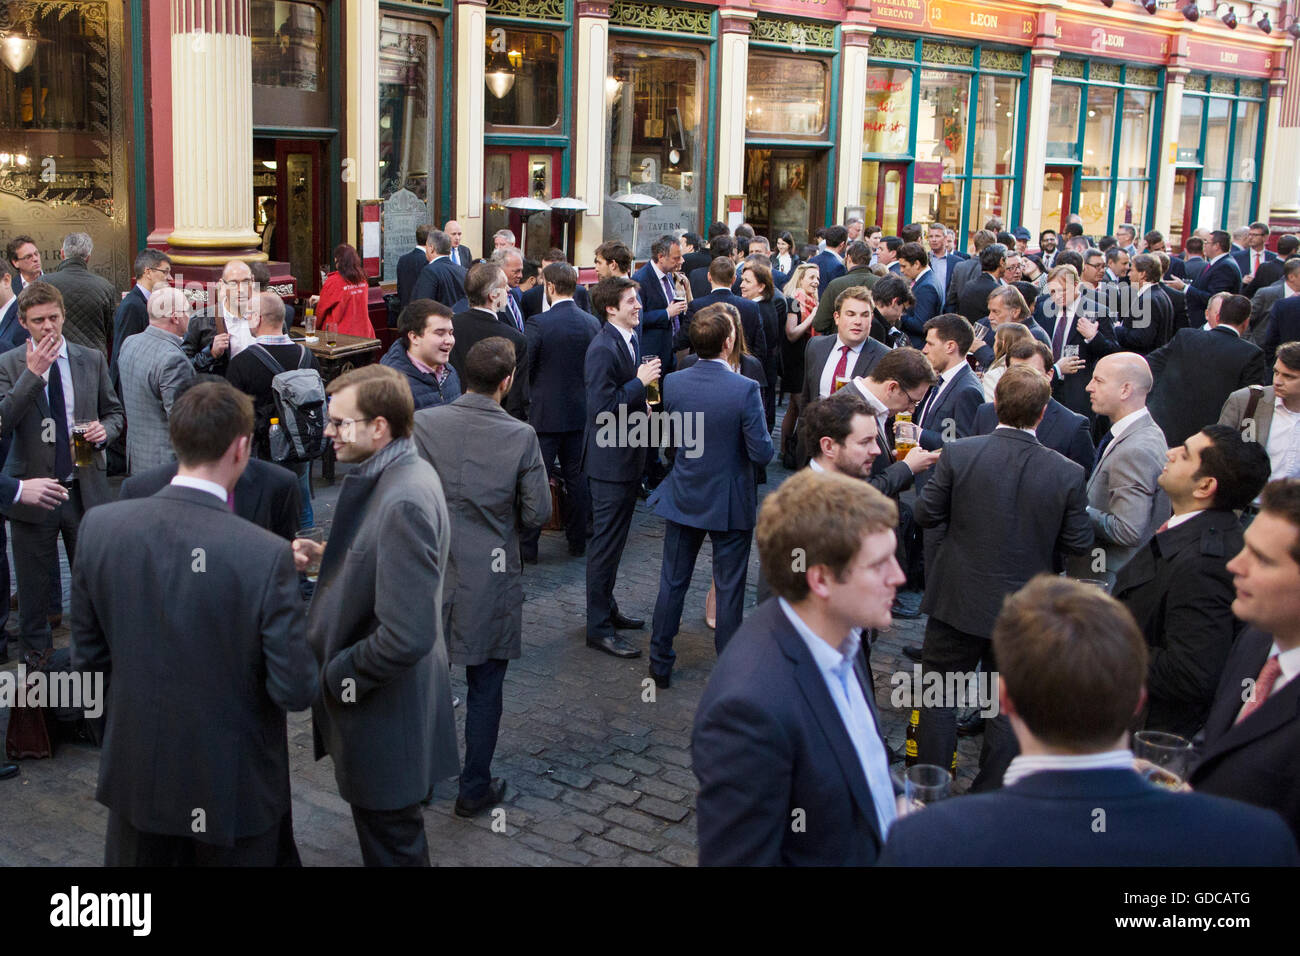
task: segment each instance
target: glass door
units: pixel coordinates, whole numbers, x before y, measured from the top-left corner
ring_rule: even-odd
[[[905,190],[909,163],[865,161],[863,165],[861,195],[865,211],[864,219],[867,224],[879,225],[884,236],[898,235],[904,220]]]
[[[746,219],[754,226],[756,233],[773,239],[782,232],[789,232],[796,246],[809,242],[812,234],[814,216],[820,222],[823,210],[813,208],[815,199],[825,195],[823,152],[751,148],[746,150],[745,182],[746,186]]]
[[[275,146],[276,190],[277,194],[275,250],[283,254],[297,283],[299,294],[308,295],[318,292],[323,280],[320,270],[331,271],[330,252],[326,245],[327,215],[324,200],[322,170],[325,144],[319,141],[305,140],[277,140]]]
[[[1176,173],[1171,213],[1171,226],[1169,240],[1169,247],[1180,252],[1184,251],[1184,244],[1194,227],[1189,228],[1189,224],[1195,224],[1195,216],[1193,206],[1196,194],[1196,172],[1189,170],[1181,170]]]
[[[1041,228],[1046,229],[1050,228],[1059,233],[1064,227],[1067,218],[1071,211],[1075,170],[1072,166],[1048,166],[1045,171],[1041,224]]]
[[[528,197],[545,202],[557,197],[560,184],[561,150],[546,149],[488,147],[485,157],[485,189],[484,240],[485,248],[489,247],[491,234],[501,229],[511,229],[518,244],[522,240],[525,257],[538,261],[547,250],[561,243],[561,219],[547,211],[535,213],[528,217],[527,236],[522,236],[524,219],[519,212],[506,206],[506,199]]]

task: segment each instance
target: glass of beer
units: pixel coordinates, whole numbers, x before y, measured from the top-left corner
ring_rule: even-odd
[[[834,376],[832,381],[831,394],[835,394],[842,388],[849,384],[852,380],[852,378],[848,376]]]
[[[910,451],[917,446],[917,427],[913,424],[911,413],[901,412],[896,415],[894,424],[895,442],[895,461],[902,461]]]
[[[316,526],[300,529],[296,534],[294,538],[313,542],[323,547],[326,542],[326,536],[323,528]],[[320,568],[320,559],[311,562],[303,572],[307,579],[314,582],[317,580]]]
[[[657,406],[661,404],[662,399],[659,379],[655,379],[645,386],[645,394],[647,405],[652,406]],[[652,356],[642,359],[643,366],[655,356]]]
[[[91,467],[94,463],[95,445],[86,438],[86,434],[92,423],[88,421],[76,421],[72,430],[74,458],[75,467]]]
[[[337,343],[337,321],[329,321],[324,328],[326,345],[332,347]]]
[[[1139,765],[1139,771],[1151,783],[1170,789],[1180,789],[1184,784],[1194,756],[1193,744],[1185,738],[1169,733],[1153,731],[1140,731],[1132,735],[1132,749],[1135,757],[1146,762],[1146,766]]]
[[[916,764],[906,769],[904,776],[904,789],[905,805],[909,813],[922,809],[926,806],[944,799],[950,795],[952,778],[947,768],[926,764]]]

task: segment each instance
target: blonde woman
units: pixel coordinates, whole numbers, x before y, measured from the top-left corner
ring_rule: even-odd
[[[1008,354],[1013,347],[1023,341],[1035,341],[1034,337],[1025,325],[1013,322],[1000,325],[996,331],[994,341],[994,358],[983,374],[982,381],[986,401],[992,402],[996,385],[1008,367]]]
[[[781,425],[783,462],[788,469],[796,468],[794,436],[800,409],[801,394],[804,380],[804,356],[808,340],[816,334],[812,327],[818,303],[819,273],[817,266],[811,263],[801,263],[795,269],[784,289],[786,304],[785,334],[782,344],[782,391],[789,395],[787,410]]]

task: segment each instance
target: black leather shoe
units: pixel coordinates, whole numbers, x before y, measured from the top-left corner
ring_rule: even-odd
[[[971,736],[975,736],[983,733],[984,727],[984,718],[980,715],[978,711],[973,711],[970,716],[958,720],[957,725],[957,730],[958,736],[966,737]]]
[[[587,637],[587,646],[604,652],[616,657],[629,659],[638,657],[642,654],[640,650],[616,635],[612,635],[605,637]]]
[[[455,804],[454,811],[457,816],[467,818],[475,816],[492,806],[500,803],[504,797],[506,786],[505,781],[501,778],[493,778],[485,795],[477,800],[467,801],[459,796]]]
[[[902,648],[903,655],[915,662],[920,663],[922,660],[922,648],[918,645],[907,645]]]
[[[13,763],[0,764],[0,780],[7,779],[17,776],[19,772],[19,768],[17,764]]]
[[[642,619],[636,619],[628,617],[619,612],[614,612],[611,616],[611,622],[616,629],[640,629],[644,628],[646,622]]]
[[[668,689],[671,685],[671,672],[662,673],[656,672],[652,666],[649,670],[649,675],[654,681],[658,689]]]

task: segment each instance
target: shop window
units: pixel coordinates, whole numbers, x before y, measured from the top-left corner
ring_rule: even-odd
[[[1051,159],[1074,161],[1080,160],[1078,141],[1079,122],[1083,87],[1072,83],[1053,82],[1051,93],[1049,111],[1047,157]]]
[[[485,98],[487,127],[516,127],[551,128],[558,125],[561,118],[560,95],[563,48],[558,34],[510,29],[489,24],[486,37],[485,76],[487,94]]]
[[[312,4],[282,0],[250,0],[250,11],[253,81],[255,85],[317,92],[326,90],[323,14],[321,10]]]
[[[379,165],[380,197],[387,199],[400,189],[408,190],[422,201],[429,202],[434,163],[435,91],[437,35],[431,23],[384,16],[381,21],[379,59]]]
[[[911,112],[913,81],[913,70],[906,68],[870,67],[867,74],[866,97],[864,120],[864,153],[884,155],[907,155],[910,151]]]
[[[828,64],[816,59],[751,54],[748,61],[746,115],[746,130],[749,135],[773,135],[783,137],[823,137],[827,134]]]

